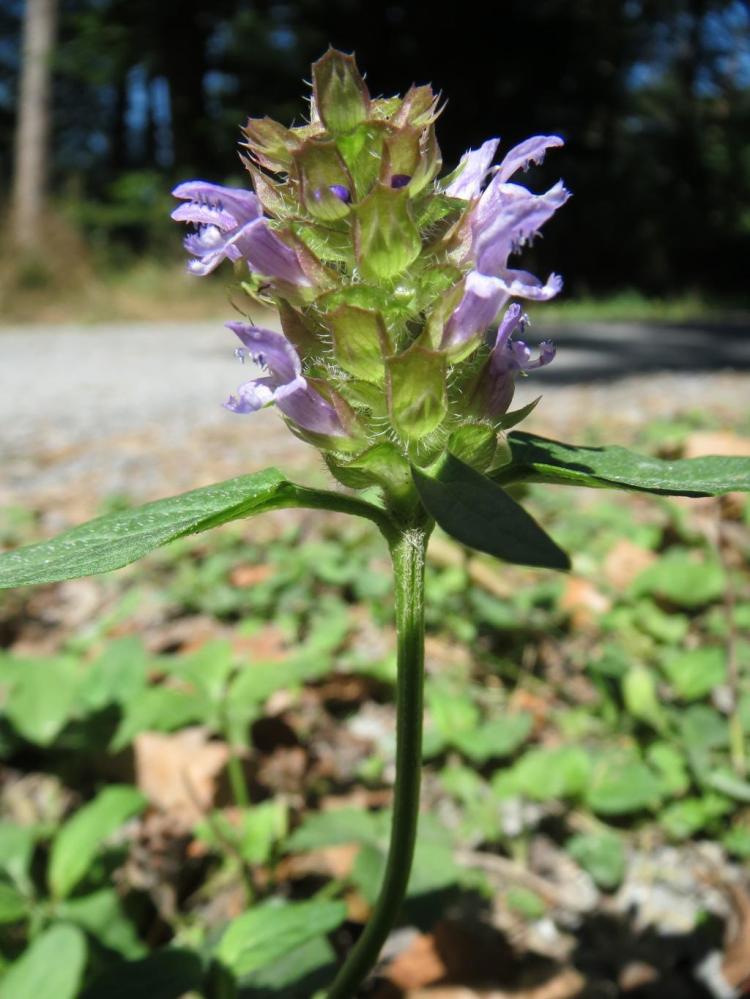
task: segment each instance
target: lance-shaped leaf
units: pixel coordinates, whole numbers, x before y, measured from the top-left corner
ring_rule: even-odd
[[[535,481],[605,488],[621,488],[661,494],[693,496],[717,495],[732,491],[750,491],[750,458],[714,456],[669,461],[637,454],[621,447],[590,447],[570,445],[523,432],[513,432],[508,438],[513,459],[492,475],[497,482]]]
[[[492,480],[447,453],[436,471],[429,472],[413,467],[412,473],[416,488],[426,509],[446,532],[463,544],[513,563],[562,570],[570,569],[570,559],[529,514]]]
[[[334,142],[329,140],[311,139],[294,153],[294,161],[302,183],[302,195],[306,209],[312,216],[323,221],[334,221],[349,215],[350,209],[348,202],[351,197],[353,181]]]
[[[369,92],[358,70],[354,57],[330,48],[323,57],[313,64],[312,68],[314,101],[320,117],[330,132],[347,132],[367,117],[370,103]]]
[[[117,569],[180,537],[201,532],[234,520],[285,507],[307,507],[337,510],[363,516],[387,527],[385,515],[376,507],[362,500],[332,492],[308,489],[290,482],[275,468],[259,472],[95,519],[48,541],[0,554],[0,588],[53,582]]]
[[[388,358],[386,362],[387,374],[387,395],[392,424],[401,435],[408,440],[416,441],[436,429],[447,414],[446,369],[446,360],[443,354],[425,348],[416,343],[404,352]]]
[[[343,305],[327,316],[328,324],[332,334],[337,361],[343,369],[357,378],[375,382],[382,382],[384,375],[384,356],[391,353],[390,341],[381,316],[376,312],[353,306]]]
[[[394,189],[378,183],[364,200],[355,209],[355,245],[358,263],[364,278],[377,282],[395,277],[407,268],[419,255],[421,248],[420,236],[411,215],[408,192],[404,189]]]

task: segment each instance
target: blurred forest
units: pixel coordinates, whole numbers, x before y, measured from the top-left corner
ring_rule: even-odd
[[[356,53],[374,94],[402,91],[412,82],[432,82],[448,98],[439,133],[446,166],[454,164],[464,149],[498,133],[506,145],[538,132],[560,132],[568,144],[540,170],[539,184],[563,176],[576,197],[534,250],[536,265],[564,273],[568,292],[605,294],[631,287],[651,296],[694,292],[738,302],[747,299],[747,263],[750,256],[750,6],[746,0],[506,0],[501,4],[454,5],[447,15],[420,3],[363,4],[349,0],[300,0],[284,3],[243,0],[59,0],[52,67],[48,182],[54,206],[97,257],[115,268],[143,255],[176,260],[180,245],[167,221],[170,187],[175,181],[196,175],[219,182],[244,182],[235,144],[245,117],[268,114],[286,122],[300,119],[309,64],[331,44]],[[24,2],[3,0],[0,4],[0,195],[5,201],[12,187]]]

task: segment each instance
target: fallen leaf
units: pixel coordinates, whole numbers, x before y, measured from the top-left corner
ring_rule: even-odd
[[[265,581],[273,575],[274,569],[272,565],[266,564],[260,564],[258,565],[240,565],[232,569],[229,575],[229,580],[232,585],[238,588],[250,588]]]
[[[407,991],[438,981],[446,975],[447,969],[438,951],[434,937],[430,934],[417,934],[406,949],[392,961],[386,973],[389,980],[400,989]]]
[[[715,455],[741,457],[750,456],[750,437],[741,436],[730,431],[696,431],[688,436],[682,445],[682,452],[685,458],[694,458]]]
[[[226,743],[211,740],[206,729],[199,727],[189,727],[178,732],[167,734],[151,732],[140,733],[134,740],[135,772],[137,785],[154,807],[169,814],[176,828],[187,832],[212,807],[216,789],[217,777],[229,760],[230,750]]]
[[[652,552],[637,545],[625,538],[620,538],[606,556],[603,567],[605,579],[617,590],[626,590],[636,577],[656,560],[657,556]]]
[[[582,577],[570,576],[565,579],[564,589],[560,601],[560,608],[569,614],[572,627],[577,630],[589,629],[596,625],[599,617],[610,609],[612,602],[593,583]]]

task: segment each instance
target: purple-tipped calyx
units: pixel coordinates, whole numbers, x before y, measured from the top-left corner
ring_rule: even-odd
[[[252,413],[273,402],[297,426],[312,433],[329,437],[346,436],[346,431],[339,418],[334,407],[309,385],[302,373],[300,358],[291,343],[280,333],[243,322],[230,322],[225,325],[235,333],[252,361],[267,371],[266,375],[254,378],[240,385],[236,394],[229,397],[224,406],[237,414]],[[244,353],[239,357],[244,361]]]

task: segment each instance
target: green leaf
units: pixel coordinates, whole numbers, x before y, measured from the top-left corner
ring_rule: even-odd
[[[596,814],[613,815],[629,813],[653,807],[659,803],[661,792],[660,784],[655,774],[636,756],[631,752],[614,750],[595,757],[590,781],[586,789],[586,799],[589,806]]]
[[[33,829],[8,822],[0,822],[0,870],[4,871],[17,888],[26,893],[31,892],[31,883],[29,877],[29,869],[35,843],[35,835]]]
[[[84,708],[94,712],[110,704],[126,705],[145,687],[147,674],[148,658],[141,639],[135,636],[127,636],[111,642],[88,670],[79,692],[79,701]]]
[[[692,701],[705,697],[717,686],[723,683],[726,677],[726,654],[722,649],[714,647],[705,647],[685,651],[669,657],[663,662],[663,668],[676,692],[683,700]]]
[[[545,801],[580,795],[589,781],[592,767],[591,756],[580,746],[563,746],[558,748],[537,747],[526,752],[516,764],[510,774],[512,787],[519,793],[534,800]],[[500,772],[493,781],[493,788],[507,776],[504,772]]]
[[[373,813],[353,808],[345,808],[309,814],[287,840],[287,849],[293,852],[300,852],[317,849],[321,847],[354,843],[369,843],[377,845],[383,836],[387,834],[387,826],[383,821],[383,813]]]
[[[663,795],[680,796],[686,793],[690,786],[690,780],[684,755],[670,743],[664,742],[657,742],[648,747],[646,754],[647,761],[656,772],[659,778]]]
[[[508,439],[511,447],[512,461],[497,471],[496,479],[504,483],[522,480],[610,488],[618,487],[655,493],[692,496],[711,495],[750,490],[750,458],[717,456],[670,461],[639,455],[621,447],[591,447],[570,445],[523,432],[513,432]]]
[[[239,978],[274,963],[286,954],[310,940],[320,937],[337,928],[346,919],[346,907],[344,903],[333,901],[314,901],[280,904],[272,900],[256,906],[232,922],[223,935],[216,950],[216,956]]]
[[[732,803],[719,794],[708,794],[701,798],[690,798],[670,804],[659,812],[658,822],[671,838],[678,840],[687,840],[733,809]]]
[[[160,685],[145,688],[128,702],[124,715],[110,742],[109,748],[111,752],[118,752],[128,746],[139,732],[150,731],[170,732],[191,723],[205,721],[212,710],[212,704],[204,697],[195,692]]]
[[[101,517],[66,532],[54,539],[0,555],[0,588],[58,581],[113,570],[135,561],[154,549],[185,535],[201,532],[236,519],[294,504],[295,488],[274,468],[251,475],[243,476],[139,507]]]
[[[242,978],[242,994],[263,996],[264,999],[274,996],[280,999],[310,999],[312,990],[329,982],[333,976],[336,960],[336,953],[326,938],[320,937],[309,941],[289,952],[269,965]]]
[[[529,514],[492,480],[448,454],[435,474],[429,474],[413,466],[412,472],[416,488],[425,507],[443,529],[461,543],[511,562],[526,565],[565,570],[570,567],[569,558],[543,530]]]
[[[26,916],[29,908],[27,901],[13,886],[0,881],[0,925],[17,922]]]
[[[86,958],[86,942],[83,933],[75,927],[66,924],[52,925],[36,938],[33,942],[11,966],[0,984],[0,999],[74,999],[78,995]]]
[[[533,717],[528,713],[517,713],[483,723],[473,730],[455,733],[452,742],[463,754],[476,763],[483,763],[491,759],[509,756],[524,742],[530,733],[533,725]]]
[[[84,875],[104,841],[128,819],[142,810],[147,801],[136,788],[123,785],[108,787],[64,824],[53,841],[48,872],[48,879],[51,892],[58,899],[68,895]]]
[[[681,607],[698,608],[721,598],[726,584],[726,576],[719,560],[712,556],[702,556],[697,552],[679,548],[673,548],[641,573],[631,584],[630,591],[634,596],[653,595]]]
[[[19,668],[5,708],[6,717],[20,735],[36,745],[47,746],[51,744],[73,714],[80,678],[77,661],[67,657],[16,660]]]
[[[736,800],[745,803],[750,803],[750,782],[739,777],[727,768],[722,768],[708,775],[706,783],[715,790]]]
[[[204,982],[204,973],[200,957],[191,951],[168,948],[154,953],[140,960],[121,962],[106,969],[81,995],[81,999],[131,999],[135,996],[141,996],[145,999],[182,999],[186,994],[201,993]]]
[[[611,831],[596,833],[575,835],[566,842],[565,847],[567,851],[593,879],[598,886],[607,891],[615,890],[621,882],[625,871],[625,854],[621,837]]]
[[[119,894],[112,888],[104,888],[84,896],[65,900],[58,905],[57,912],[59,918],[75,924],[99,941],[104,947],[117,952],[126,958],[137,958],[143,955],[147,946],[140,940],[135,926],[125,913]]]
[[[623,699],[626,709],[634,718],[647,723],[659,731],[663,730],[666,725],[666,718],[658,696],[655,678],[653,672],[644,666],[636,664],[628,669],[621,681]]]
[[[544,901],[536,892],[523,886],[516,886],[507,890],[505,897],[505,902],[510,909],[526,920],[532,921],[541,919],[548,910]]]

